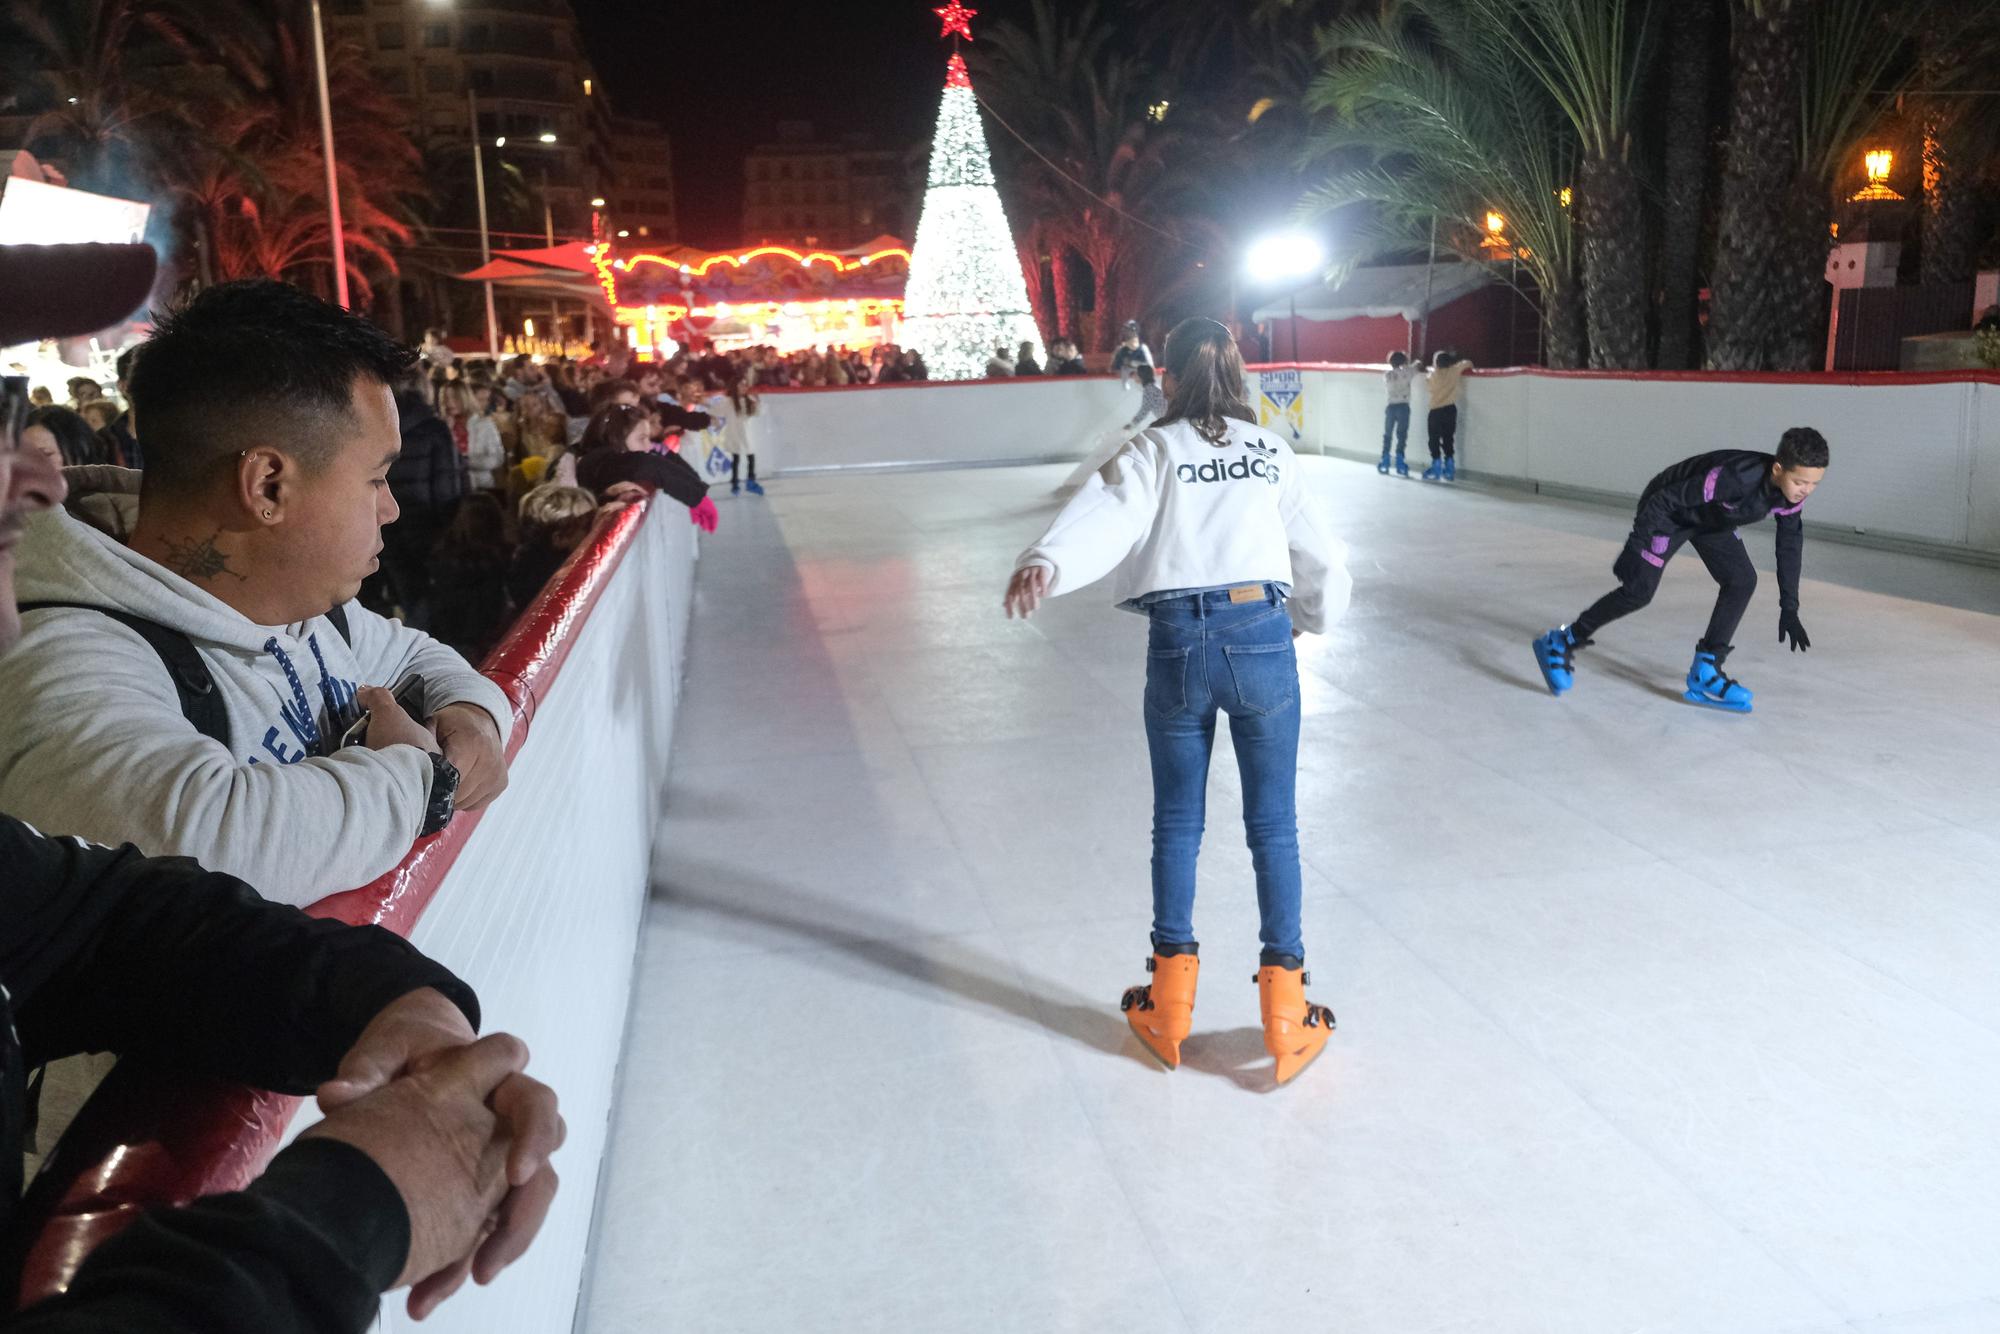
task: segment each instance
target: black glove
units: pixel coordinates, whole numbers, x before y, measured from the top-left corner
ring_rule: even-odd
[[[1809,650],[1810,640],[1796,612],[1792,610],[1781,610],[1779,637],[1782,644],[1789,638],[1793,652]]]

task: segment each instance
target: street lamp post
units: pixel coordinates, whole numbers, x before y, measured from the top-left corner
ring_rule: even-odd
[[[345,309],[349,304],[349,290],[337,173],[337,163],[330,107],[330,96],[320,0],[311,0],[310,8],[312,24],[319,113],[327,193],[336,302]]]
[[[542,199],[544,211],[545,241],[548,248],[552,251],[556,245],[553,226],[552,209],[549,193],[549,174],[545,165],[541,171]],[[563,352],[563,330],[560,297],[551,296],[551,330],[558,343],[558,356]]]
[[[483,169],[483,149],[477,115],[476,92],[468,81],[467,89],[472,152],[474,157],[475,177],[483,265],[491,262],[490,235]],[[483,283],[488,347],[491,359],[498,360],[499,344],[493,285],[490,279]]]

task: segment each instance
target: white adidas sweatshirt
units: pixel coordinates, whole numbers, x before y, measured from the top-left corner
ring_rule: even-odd
[[[25,614],[22,642],[0,661],[0,809],[45,831],[115,845],[131,841],[148,854],[192,856],[210,870],[236,875],[274,901],[299,905],[366,884],[395,866],[409,852],[423,822],[433,772],[429,758],[413,745],[309,756],[311,733],[337,737],[358,714],[358,685],[394,686],[414,672],[425,676],[429,711],[463,701],[487,710],[506,737],[512,716],[504,694],[444,644],[350,603],[346,609],[353,647],[323,617],[279,628],[259,626],[200,588],[60,509],[32,520],[16,552],[20,601],[62,601],[114,607],[183,631],[199,651],[227,708],[232,747],[202,737],[185,718],[159,654],[134,632],[94,610],[49,609]],[[73,505],[101,516],[111,496],[89,494],[92,480],[132,491],[137,475],[119,470],[72,470]],[[292,676],[308,702],[305,714],[297,706]]]
[[[1345,611],[1351,590],[1343,544],[1324,530],[1301,478],[1297,457],[1281,437],[1252,424],[1231,419],[1225,445],[1210,444],[1187,421],[1150,429],[1134,437],[1091,477],[1058,514],[1042,537],[1019,556],[1015,569],[1037,564],[1050,568],[1049,594],[1059,596],[1113,574],[1113,600],[1122,605],[1156,592],[1274,581],[1291,587],[1290,609],[1296,629],[1320,634]]]

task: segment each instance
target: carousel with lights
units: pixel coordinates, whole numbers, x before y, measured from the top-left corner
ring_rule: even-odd
[[[862,246],[839,250],[764,245],[737,252],[712,253],[683,247],[621,253],[600,241],[591,253],[602,290],[629,345],[642,360],[668,356],[679,346],[695,343],[720,350],[767,345],[784,352],[827,347],[864,348],[897,340],[911,253],[896,237],[882,236]]]

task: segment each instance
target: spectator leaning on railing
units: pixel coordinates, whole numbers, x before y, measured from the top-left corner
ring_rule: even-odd
[[[301,1094],[317,1089],[325,1115],[245,1190],[143,1214],[83,1260],[61,1294],[0,1319],[7,1334],[194,1334],[356,1334],[374,1322],[381,1291],[414,1284],[408,1307],[421,1318],[470,1277],[488,1283],[532,1242],[558,1187],[548,1161],[565,1134],[553,1092],[524,1074],[527,1049],[506,1034],[476,1040],[477,999],[464,983],[385,930],[311,920],[195,863],[46,837],[11,816],[0,816],[0,877],[9,899],[0,930],[0,1241],[16,1256],[27,1249],[18,1227],[24,1072],[32,1065],[88,1049],[142,1055],[161,1065]],[[151,288],[152,252],[139,246],[0,247],[0,344],[85,333],[122,317]],[[18,440],[28,392],[24,379],[0,380],[0,655],[18,638],[14,558],[27,517],[62,503],[62,472]],[[0,692],[0,708],[20,710],[19,697]]]
[[[366,883],[399,863],[424,828],[491,801],[507,784],[503,744],[512,713],[503,694],[447,647],[351,602],[380,549],[380,527],[398,514],[385,479],[401,448],[390,387],[411,355],[361,318],[279,283],[256,281],[214,287],[162,323],[134,367],[134,398],[148,438],[145,474],[90,469],[99,493],[80,497],[100,528],[59,509],[29,524],[19,551],[22,600],[52,606],[30,613],[22,646],[0,666],[0,807],[51,831],[191,857],[297,905]],[[417,675],[436,734],[403,712],[389,692]],[[372,713],[364,744],[341,745],[363,709]]]

